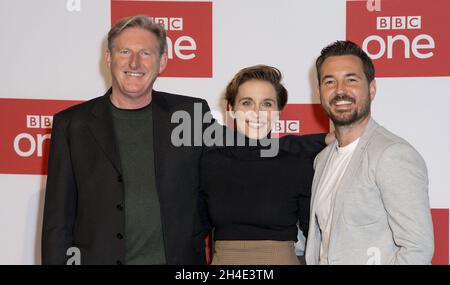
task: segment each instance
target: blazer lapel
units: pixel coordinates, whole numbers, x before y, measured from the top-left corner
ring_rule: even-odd
[[[325,148],[323,155],[324,159],[320,161],[318,159],[316,162],[315,173],[312,186],[312,193],[311,200],[313,201],[315,198],[318,186],[319,186],[324,174],[326,166],[327,165],[332,153],[332,150],[336,148],[337,144],[337,141],[334,141],[334,142]]]
[[[111,88],[101,99],[96,102],[91,111],[93,118],[89,124],[89,128],[92,134],[104,153],[108,158],[111,162],[116,170],[120,175],[122,172],[119,155],[117,149],[111,112],[109,104],[110,104],[110,100]]]
[[[111,93],[111,88],[93,107],[91,111],[93,115],[93,118],[89,124],[89,128],[95,139],[118,172],[122,173],[121,165],[114,132],[112,117],[109,104],[109,97]],[[161,167],[167,148],[167,139],[170,138],[170,116],[169,107],[163,95],[156,91],[153,91],[152,98],[152,107],[153,117],[155,169],[156,173],[157,189],[161,189],[158,182],[162,180],[160,178],[164,173]]]
[[[370,119],[361,137],[349,163],[336,192],[335,205],[339,205],[335,208],[335,212],[333,213],[333,217],[336,217],[339,212],[337,212],[343,208],[339,199],[341,193],[347,189],[353,184],[354,180],[354,175],[355,171],[359,169],[366,149],[372,135],[374,131],[378,125],[373,119]]]
[[[153,90],[152,97],[153,128],[154,155],[154,159],[156,183],[158,193],[164,189],[161,185],[162,178],[165,174],[164,169],[164,163],[171,135],[170,132],[171,128],[170,123],[170,108],[167,102],[164,97],[164,95],[159,92]]]
[[[338,220],[340,214],[344,207],[344,201],[342,201],[342,193],[349,189],[354,182],[355,173],[361,166],[361,162],[364,156],[365,151],[375,130],[379,125],[371,118],[368,123],[361,137],[349,163],[336,192],[334,203],[335,205],[331,225],[331,233],[335,232],[334,229]],[[333,234],[330,237],[330,248],[332,247],[333,239]]]
[[[326,166],[331,156],[332,151],[336,146],[337,142],[334,142],[328,146],[324,149],[323,154],[324,159],[316,161],[315,169],[315,173],[313,181],[312,188],[310,207],[310,215],[308,236],[308,240],[306,246],[307,247],[305,256],[308,264],[314,265],[319,263],[319,254],[320,250],[321,238],[319,228],[316,217],[316,200],[318,186],[319,186],[324,174]]]

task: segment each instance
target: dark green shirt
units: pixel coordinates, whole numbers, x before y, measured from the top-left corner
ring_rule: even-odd
[[[150,104],[143,108],[135,110],[120,109],[111,104],[115,133],[122,167],[125,192],[125,264],[162,264],[166,263],[159,200],[156,189],[153,144],[153,132],[152,109]]]

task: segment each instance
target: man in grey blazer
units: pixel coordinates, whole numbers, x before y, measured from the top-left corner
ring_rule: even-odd
[[[360,47],[349,41],[338,41],[323,49],[316,63],[319,84],[318,89],[323,109],[334,123],[337,140],[324,149],[315,159],[315,173],[312,189],[310,223],[305,257],[307,264],[429,264],[434,253],[433,229],[428,196],[428,182],[426,165],[419,153],[407,142],[376,123],[371,117],[370,107],[376,93],[375,73],[372,61]]]

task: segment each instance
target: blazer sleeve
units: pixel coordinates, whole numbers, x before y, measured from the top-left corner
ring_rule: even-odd
[[[385,149],[376,167],[376,182],[380,190],[381,195],[388,217],[388,222],[393,234],[394,241],[400,248],[396,255],[395,264],[430,264],[433,255],[434,249],[433,227],[429,203],[428,190],[428,179],[426,166],[424,160],[416,150],[411,146],[405,143],[396,143]]]
[[[68,248],[72,246],[72,232],[75,218],[76,200],[76,185],[74,179],[71,163],[69,145],[66,130],[68,123],[63,118],[60,113],[54,116],[50,148],[44,210],[42,236],[42,264],[65,264],[67,259],[66,253]]]

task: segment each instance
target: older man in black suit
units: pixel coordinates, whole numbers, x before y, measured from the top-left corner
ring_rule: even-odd
[[[145,16],[135,16],[120,20],[109,32],[106,62],[112,73],[112,87],[105,95],[67,109],[55,115],[51,143],[45,203],[42,239],[42,264],[65,264],[70,256],[70,248],[79,249],[82,264],[205,264],[204,236],[198,211],[199,160],[203,149],[202,145],[177,147],[171,140],[173,129],[177,126],[171,123],[171,115],[178,110],[194,117],[194,110],[201,110],[201,116],[210,110],[205,100],[154,91],[153,85],[157,77],[166,67],[167,61],[165,30]],[[205,126],[200,122],[199,130],[204,130]]]

